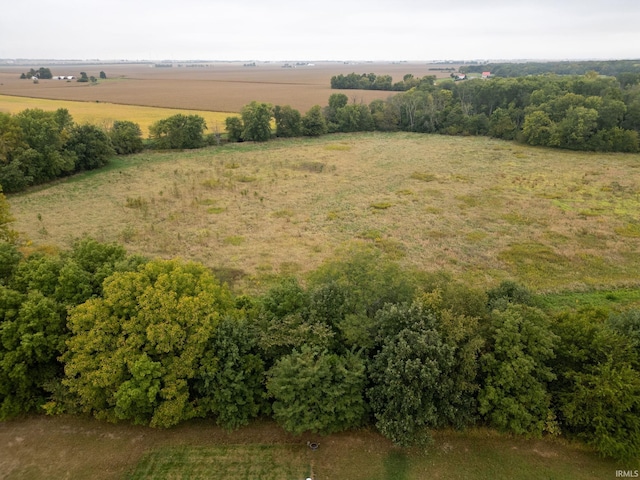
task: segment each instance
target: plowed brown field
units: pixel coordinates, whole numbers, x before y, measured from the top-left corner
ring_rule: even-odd
[[[410,73],[417,77],[428,75],[449,76],[448,72],[432,68],[455,67],[414,62],[345,64],[341,62],[320,62],[310,66],[299,66],[295,68],[283,68],[283,62],[259,63],[254,67],[244,67],[243,63],[215,62],[196,67],[179,66],[156,68],[148,64],[110,64],[50,65],[42,64],[11,66],[0,66],[0,95],[12,95],[61,100],[95,101],[122,104],[226,112],[237,112],[246,104],[254,100],[280,105],[290,105],[304,113],[314,105],[326,105],[328,98],[332,93],[343,92],[356,101],[370,102],[375,99],[386,99],[394,92],[354,90],[331,90],[330,85],[331,77],[338,74],[363,73],[387,74],[392,76],[394,82],[400,81],[404,75]],[[20,74],[29,70],[32,66],[37,69],[43,66],[49,68],[53,75],[78,75],[82,71],[97,78],[102,70],[109,77],[94,84],[62,80],[42,80],[36,84],[29,80],[20,79]]]

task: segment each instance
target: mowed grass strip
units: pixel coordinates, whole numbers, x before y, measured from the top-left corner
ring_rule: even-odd
[[[41,109],[47,111],[54,111],[60,108],[67,109],[76,123],[82,124],[86,123],[108,128],[116,121],[126,120],[139,124],[145,137],[149,135],[149,126],[160,120],[177,114],[192,115],[200,115],[205,119],[209,133],[219,132],[224,134],[225,128],[225,119],[230,116],[237,116],[235,113],[151,107],[100,102],[88,102],[44,99],[14,96],[0,95],[0,112],[15,114],[27,109]]]
[[[376,247],[409,266],[428,271],[446,271],[471,284],[487,287],[505,279],[514,279],[540,292],[637,286],[640,275],[640,237],[627,234],[626,227],[640,218],[640,164],[637,155],[580,153],[528,147],[486,138],[460,138],[436,135],[370,133],[268,142],[263,144],[235,144],[183,152],[146,153],[118,159],[110,167],[9,197],[16,228],[36,245],[54,245],[65,249],[75,237],[86,234],[101,240],[123,242],[130,252],[165,258],[181,256],[244,279],[247,285],[260,287],[262,281],[278,273],[304,274],[334,255],[343,245],[357,241]],[[429,182],[415,172],[429,173]],[[300,168],[304,165],[322,165],[322,168]],[[585,215],[584,210],[597,211],[597,215]]]

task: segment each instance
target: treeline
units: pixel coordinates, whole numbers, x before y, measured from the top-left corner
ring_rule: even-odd
[[[4,231],[0,249],[0,420],[28,412],[88,414],[100,419],[167,428],[194,417],[211,417],[227,429],[237,428],[258,417],[271,417],[291,433],[327,433],[371,425],[399,446],[428,442],[430,429],[484,425],[506,432],[535,436],[560,434],[585,441],[604,455],[626,460],[640,455],[640,311],[634,310],[609,315],[597,310],[573,311],[550,315],[536,306],[536,298],[527,289],[509,281],[487,291],[470,288],[442,275],[406,270],[372,250],[356,247],[312,272],[304,282],[284,277],[261,295],[235,294],[202,265],[174,260],[149,260],[127,255],[121,246],[82,239],[68,253],[23,255]]]
[[[375,100],[368,105],[349,102],[348,96],[340,93],[331,95],[327,107],[315,106],[303,116],[296,110],[288,106],[273,106],[254,102],[243,109],[241,118],[232,118],[226,123],[230,141],[246,140],[265,141],[271,137],[267,120],[275,119],[276,137],[362,131],[404,131],[458,135],[484,135],[507,140],[515,140],[526,144],[575,150],[633,152],[639,152],[640,112],[640,78],[623,86],[615,78],[587,75],[567,77],[534,76],[513,78],[479,79],[456,82],[450,80],[434,85],[423,83],[416,88],[390,96],[387,100]],[[258,107],[261,113],[259,118],[252,114]]]
[[[104,128],[88,124],[76,124],[66,108],[51,112],[38,109],[29,109],[13,115],[0,112],[0,185],[5,193],[18,192],[30,186],[44,183],[79,172],[99,168],[106,165],[113,156],[141,152],[144,148],[171,149],[199,148],[219,141],[216,135],[205,135],[206,123],[201,116],[178,114],[158,121],[150,126],[150,136],[148,140],[143,140],[141,127],[132,121],[114,121],[110,127]]]
[[[515,77],[531,75],[553,74],[562,75],[584,75],[590,72],[596,72],[597,74],[609,76],[617,76],[625,73],[640,74],[640,61],[636,60],[611,60],[609,61],[571,61],[504,63],[495,63],[475,65],[463,65],[458,69],[462,73],[480,73],[484,71],[490,71],[494,76],[507,77]]]
[[[431,86],[435,84],[436,76],[415,77],[411,74],[406,74],[401,82],[393,83],[391,75],[377,75],[373,73],[363,74],[350,73],[346,75],[340,74],[331,78],[330,83],[332,89],[353,89],[374,90],[397,91],[406,91],[424,84]]]
[[[44,67],[40,67],[37,71],[33,67],[27,73],[23,73],[20,75],[20,79],[30,79],[33,77],[37,77],[41,79],[52,79],[53,77],[51,72],[49,68]]]

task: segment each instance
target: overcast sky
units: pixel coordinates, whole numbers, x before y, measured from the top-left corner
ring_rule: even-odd
[[[219,60],[388,60],[486,59],[619,59],[640,58],[640,0],[392,0],[327,0],[311,2],[300,0],[213,0],[5,0],[0,11],[0,58],[34,58],[126,60],[196,59]]]

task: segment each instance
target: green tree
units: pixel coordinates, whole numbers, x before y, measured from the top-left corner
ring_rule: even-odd
[[[258,352],[258,337],[256,329],[244,318],[225,317],[219,324],[205,351],[203,361],[194,384],[195,393],[206,410],[217,417],[217,423],[229,429],[238,428],[249,423],[249,420],[257,416],[265,408],[266,396],[264,381],[264,363]]]
[[[326,352],[317,352],[308,347],[302,349],[280,359],[269,371],[267,377],[267,391],[273,399],[273,416],[287,431],[298,434],[308,431],[325,434],[339,431],[358,426],[363,422],[365,411],[364,388],[366,378],[364,363],[360,357],[351,353],[341,356]]]
[[[199,264],[156,260],[143,265],[135,272],[117,273],[105,280],[103,298],[91,299],[72,310],[68,321],[72,334],[67,343],[67,351],[64,356],[66,378],[63,383],[76,398],[81,409],[100,418],[111,420],[127,419],[157,427],[168,427],[195,416],[204,414],[193,394],[192,385],[200,371],[207,346],[221,317],[231,313],[233,306],[228,290],[218,284],[210,272]]]
[[[14,244],[18,236],[18,233],[12,229],[10,224],[14,222],[14,218],[11,214],[9,204],[0,187],[0,242],[6,242],[4,243]]]
[[[303,135],[308,136],[315,137],[326,134],[328,131],[327,124],[321,108],[319,105],[315,105],[302,117],[302,131]]]
[[[368,395],[376,426],[381,433],[396,444],[403,446],[423,443],[430,438],[425,428],[442,426],[450,422],[456,410],[452,403],[454,392],[453,382],[449,376],[455,364],[454,348],[446,343],[437,329],[437,320],[434,314],[419,304],[407,305],[388,305],[378,312],[376,319],[382,328],[382,346],[379,352],[373,359],[370,370],[370,380],[372,385],[368,391]],[[390,329],[399,331],[392,335]]]
[[[225,123],[228,139],[231,142],[239,142],[243,140],[243,136],[244,126],[241,117],[228,117],[225,119]]]
[[[65,145],[66,149],[74,153],[76,159],[75,170],[79,171],[96,169],[106,165],[111,157],[115,155],[115,151],[110,138],[103,130],[96,126],[88,124],[83,125],[77,125],[70,130],[69,137]]]
[[[509,304],[502,310],[494,310],[491,315],[488,334],[488,349],[480,359],[481,369],[484,375],[484,382],[478,396],[479,411],[491,425],[501,430],[522,434],[542,435],[550,412],[551,398],[546,385],[553,380],[555,376],[548,364],[554,357],[554,345],[558,338],[550,332],[550,322],[546,315],[540,310],[520,304]]]
[[[540,110],[536,110],[526,115],[524,121],[522,132],[524,142],[530,145],[539,146],[550,146],[556,127],[555,123],[551,120],[547,114]]]
[[[45,297],[39,290],[34,290],[25,295],[0,285],[0,419],[10,418],[20,413],[34,410],[45,403],[47,396],[46,387],[48,383],[60,376],[63,367],[56,359],[64,349],[64,342],[68,335],[64,308],[52,299]]]
[[[163,149],[190,149],[199,148],[205,145],[204,131],[206,128],[206,123],[203,117],[196,115],[188,115],[179,114],[160,120],[149,127],[150,137],[153,141],[154,148]]]
[[[100,71],[99,78],[102,79],[107,79],[107,76],[105,72],[104,71]]]
[[[136,153],[142,151],[144,147],[142,137],[142,130],[138,124],[130,121],[115,121],[108,133],[115,152],[119,155],[124,155]]]
[[[302,127],[302,118],[300,113],[298,110],[294,109],[288,105],[282,106],[276,105],[274,108],[274,116],[276,124],[276,137],[297,137],[301,135]]]
[[[242,120],[244,127],[242,135],[243,140],[248,141],[253,141],[262,142],[271,139],[271,131],[272,105],[267,103],[261,103],[253,101],[249,104],[244,106],[241,112]]]
[[[28,147],[23,151],[18,159],[23,169],[25,177],[32,178],[34,183],[40,183],[52,180],[62,175],[70,173],[75,169],[75,155],[70,151],[64,149],[64,145],[68,136],[69,120],[70,116],[66,110],[59,110],[55,112],[47,112],[37,109],[29,109],[21,112],[15,116],[23,133],[23,138]]]
[[[625,319],[608,320],[605,312],[597,310],[582,310],[574,312],[568,312],[558,315],[553,325],[553,330],[560,339],[556,350],[557,354],[554,365],[558,378],[550,385],[561,428],[568,436],[576,436],[597,449],[604,455],[620,459],[636,458],[640,453],[640,375],[638,368],[640,362],[634,335],[635,330],[633,317]]]

